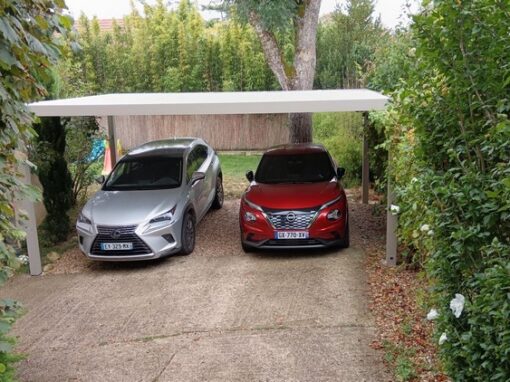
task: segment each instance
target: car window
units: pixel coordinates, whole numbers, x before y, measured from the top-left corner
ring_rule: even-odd
[[[255,176],[256,181],[260,183],[305,183],[329,181],[335,176],[334,167],[328,154],[324,152],[288,155],[263,155]]]
[[[197,147],[197,155],[199,159],[200,163],[200,164],[199,168],[207,158],[208,156],[208,149],[206,146],[200,145],[198,146]]]
[[[186,170],[187,182],[190,181],[193,173],[199,170],[202,165],[207,158],[208,154],[208,148],[202,145],[198,145],[191,151],[188,157],[187,166]]]
[[[173,188],[180,186],[182,174],[182,159],[162,156],[153,156],[149,157],[139,157],[123,159],[116,166],[107,180],[103,189],[107,191],[122,190],[143,190]]]
[[[196,162],[195,157],[196,159],[196,149],[193,149],[189,154],[187,159],[186,174],[186,179],[188,183],[191,179],[192,175],[195,170]]]

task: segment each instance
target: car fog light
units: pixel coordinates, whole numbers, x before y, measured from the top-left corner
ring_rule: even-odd
[[[251,222],[256,221],[257,218],[256,217],[253,213],[249,212],[245,212],[244,217],[245,221]]]
[[[169,243],[173,243],[175,242],[174,237],[170,234],[166,234],[161,236]]]
[[[339,220],[341,216],[341,212],[340,214],[339,210],[335,209],[327,214],[328,221],[329,220]]]

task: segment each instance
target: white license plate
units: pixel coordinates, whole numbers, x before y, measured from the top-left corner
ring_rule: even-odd
[[[132,250],[133,248],[133,243],[101,243],[101,249],[106,251],[113,250]]]
[[[309,237],[309,232],[307,231],[277,231],[279,232],[275,232],[275,239],[308,239]]]

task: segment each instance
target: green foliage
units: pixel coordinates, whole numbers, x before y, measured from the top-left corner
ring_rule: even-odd
[[[102,157],[95,161],[90,160],[89,156],[92,151],[94,143],[97,139],[104,139],[95,118],[91,117],[77,117],[68,119],[65,125],[66,133],[66,139],[65,158],[68,164],[72,179],[72,199],[74,204],[87,198],[87,192],[89,187],[101,173],[102,167]]]
[[[402,82],[407,76],[411,69],[416,53],[409,30],[398,30],[393,34],[385,34],[385,38],[378,41],[374,54],[372,64],[368,69],[366,75],[366,80],[369,88],[387,93],[391,93],[400,87]]]
[[[259,41],[251,28],[234,21],[221,21],[206,23],[193,3],[187,0],[182,0],[176,9],[169,9],[159,0],[154,6],[144,5],[145,18],[135,11],[123,19],[123,26],[116,24],[111,32],[101,32],[97,19],[88,20],[83,14],[77,24],[78,35],[69,37],[65,58],[59,64],[59,95],[69,96],[119,92],[165,92],[243,90],[265,90],[277,88],[277,83],[266,63]],[[81,49],[70,49],[78,44]]]
[[[8,335],[8,334],[15,320],[19,315],[21,307],[16,301],[6,299],[1,301],[0,302],[0,382],[7,382],[15,380],[15,369],[13,366],[16,362],[20,361],[23,357],[19,355],[11,353],[16,340]]]
[[[329,150],[339,167],[343,167],[347,170],[344,179],[344,184],[348,187],[360,185],[362,166],[362,149],[363,127],[363,119],[360,113],[316,113],[313,118],[314,136],[314,141],[321,143]]]
[[[404,382],[414,380],[416,377],[416,366],[412,360],[412,356],[414,356],[416,352],[414,348],[406,348],[400,345],[396,345],[386,340],[382,342],[385,350],[385,361],[393,366],[396,380],[400,382]]]
[[[510,51],[507,43],[510,26],[510,3],[497,0],[439,1],[425,2],[423,12],[415,17],[410,36],[414,49],[408,51],[408,72],[391,76],[402,80],[393,94],[394,105],[386,116],[391,138],[389,144],[393,158],[391,175],[396,185],[397,203],[400,207],[399,232],[401,243],[407,247],[410,261],[424,265],[432,282],[435,301],[442,311],[437,327],[438,335],[446,332],[448,339],[440,348],[445,369],[453,380],[506,381],[510,379],[509,358],[509,315],[510,213],[510,102],[508,96],[510,92]],[[457,292],[467,297],[462,316],[455,318],[448,309],[448,303]],[[396,63],[402,62],[406,44],[394,50]],[[388,68],[384,68],[385,73],[394,73]]]
[[[234,6],[237,13],[240,17],[246,21],[249,17],[251,12],[254,12],[260,16],[265,28],[269,30],[280,31],[288,30],[291,25],[291,21],[294,19],[302,12],[303,2],[296,0],[264,1],[253,0],[224,0],[222,2],[226,8]]]
[[[374,54],[381,41],[386,41],[389,37],[382,27],[378,19],[373,20],[374,6],[374,0],[349,0],[344,9],[338,8],[323,22],[319,25],[317,45],[317,73],[315,79],[315,87],[322,88],[356,88],[364,86],[365,77],[374,59]]]
[[[31,127],[32,117],[24,104],[45,94],[45,90],[41,81],[47,80],[50,74],[48,69],[57,57],[60,47],[60,36],[64,36],[72,21],[66,16],[62,16],[63,1],[39,0],[5,0],[0,3],[0,180],[0,284],[4,282],[20,264],[16,259],[12,243],[24,238],[24,232],[18,229],[13,205],[14,199],[28,198],[33,200],[39,198],[39,193],[35,188],[24,186],[21,166],[31,165],[24,153],[25,148],[29,145],[35,134]],[[1,300],[0,305],[0,381],[8,381],[13,379],[14,373],[13,364],[20,358],[11,354],[13,340],[5,336],[18,312],[18,304],[8,300]]]
[[[408,358],[404,356],[399,356],[396,361],[395,375],[396,375],[398,381],[403,381],[401,382],[413,380],[416,376],[416,371],[413,362]]]
[[[46,233],[45,237],[49,242],[54,243],[66,240],[69,232],[70,226],[69,218],[67,213],[73,203],[72,186],[72,181],[64,155],[66,143],[66,131],[61,121],[60,117],[41,118],[41,122],[34,126],[38,136],[38,141],[34,148],[33,157],[37,167],[37,173],[40,181],[43,187],[43,200],[47,213],[42,227]]]
[[[29,164],[22,148],[29,144],[35,133],[31,127],[32,117],[26,108],[25,103],[46,93],[40,80],[49,78],[48,68],[56,57],[60,45],[54,32],[65,33],[65,25],[70,24],[66,16],[60,16],[62,2],[34,1],[5,1],[0,4],[0,67],[2,74],[0,78],[0,194],[0,278],[3,282],[17,265],[13,248],[7,243],[19,240],[24,234],[15,227],[15,215],[12,202],[17,198],[30,198],[39,197],[36,189],[24,185],[20,166]]]
[[[446,356],[449,369],[456,369],[456,380],[487,380],[487,376],[491,376],[491,380],[507,380],[510,373],[510,324],[510,262],[503,262],[495,264],[476,276],[471,287],[478,291],[467,308],[469,312],[467,326],[470,330],[466,331],[463,322],[450,322],[452,326],[456,327],[459,332],[453,339],[453,344],[448,343],[443,350],[445,354],[453,347],[453,354]],[[457,370],[457,364],[462,364],[472,368],[471,370]],[[505,250],[505,248],[495,243],[499,250]]]

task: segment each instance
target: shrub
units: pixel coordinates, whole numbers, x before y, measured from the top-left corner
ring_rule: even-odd
[[[313,120],[314,141],[321,143],[328,149],[338,165],[346,169],[346,173],[344,181],[347,187],[356,186],[360,184],[362,167],[362,145],[363,123],[361,114],[357,113],[320,113],[314,115]]]
[[[0,2],[0,157],[0,286],[8,278],[19,265],[12,243],[24,239],[25,233],[18,228],[13,203],[15,199],[27,198],[33,201],[39,197],[39,193],[35,188],[24,185],[19,167],[32,165],[27,160],[25,152],[34,136],[34,132],[31,125],[33,119],[25,104],[45,94],[41,81],[48,77],[48,67],[57,57],[60,51],[59,40],[71,25],[71,18],[62,15],[63,1],[39,0],[12,0]],[[0,305],[0,381],[9,381],[13,379],[14,373],[13,364],[20,358],[11,354],[13,340],[8,338],[6,334],[15,318],[18,310],[18,305],[9,300],[1,300]]]
[[[94,182],[95,178],[101,175],[102,166],[101,159],[103,158],[101,153],[95,153],[95,142],[104,138],[94,117],[80,117],[78,118],[71,118],[65,123],[66,135],[66,143],[65,158],[68,164],[72,179],[72,192],[73,204],[86,198],[89,186]]]
[[[437,335],[445,333],[447,340],[441,342],[441,356],[447,373],[454,381],[510,381],[509,354],[509,318],[510,207],[510,123],[508,119],[510,86],[510,52],[507,41],[510,27],[509,3],[495,0],[439,1],[426,2],[424,11],[415,18],[412,28],[412,40],[416,48],[410,69],[403,83],[393,94],[394,104],[388,114],[391,137],[389,144],[392,155],[392,178],[396,185],[397,203],[400,207],[399,238],[408,249],[412,261],[425,266],[432,284],[433,299],[442,312],[436,326]],[[460,292],[466,299],[464,312],[457,318],[448,311],[449,301]]]
[[[52,117],[50,118],[42,118],[40,123],[35,126],[38,136],[38,141],[35,147],[34,160],[38,167],[37,172],[41,183],[43,187],[43,201],[46,208],[47,214],[42,227],[46,233],[46,237],[50,243],[54,243],[66,240],[69,233],[70,225],[69,218],[67,213],[73,203],[72,192],[72,179],[67,167],[67,163],[64,156],[66,141],[66,136],[65,129],[59,117]]]

